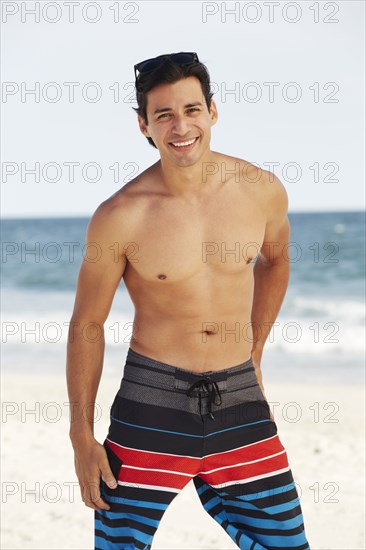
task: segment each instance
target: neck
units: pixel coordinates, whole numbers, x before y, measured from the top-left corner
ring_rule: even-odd
[[[214,183],[214,179],[209,175],[216,172],[214,165],[216,157],[216,153],[209,150],[194,164],[186,166],[181,166],[172,163],[166,159],[162,158],[157,164],[157,168],[160,172],[159,177],[163,185],[172,195],[179,196],[183,198],[198,197],[204,194],[207,189]]]

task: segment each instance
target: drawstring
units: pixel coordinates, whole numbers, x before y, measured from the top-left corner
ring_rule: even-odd
[[[215,420],[214,416],[211,411],[212,403],[216,405],[221,405],[222,401],[221,395],[218,386],[216,382],[211,380],[209,376],[205,376],[195,381],[188,389],[186,393],[189,397],[195,396],[198,392],[200,412],[201,414],[201,389],[208,392],[209,396],[208,411],[211,418]]]

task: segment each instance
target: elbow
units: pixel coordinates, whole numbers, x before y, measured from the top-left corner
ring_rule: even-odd
[[[105,320],[96,318],[93,316],[77,316],[73,315],[69,321],[68,338],[68,344],[72,343],[76,338],[81,338],[85,339],[90,342],[99,340],[100,338],[104,338],[104,326]]]

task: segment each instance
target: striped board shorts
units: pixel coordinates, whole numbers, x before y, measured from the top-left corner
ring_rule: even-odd
[[[305,550],[310,548],[305,533],[301,506],[285,450],[278,436],[276,423],[271,419],[269,406],[259,386],[251,359],[227,369],[199,373],[180,368],[143,356],[129,348],[121,384],[111,407],[109,431],[103,443],[113,473],[118,482],[118,488],[110,489],[100,476],[101,497],[111,506],[109,511],[100,509],[94,511],[95,549],[111,550],[150,549],[154,535],[165,511],[176,495],[192,480],[204,509],[226,532],[241,550]]]

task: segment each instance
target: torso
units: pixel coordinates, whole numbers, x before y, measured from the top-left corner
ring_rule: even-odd
[[[120,243],[122,248],[131,243],[126,249],[128,259],[123,279],[135,308],[134,333],[130,343],[131,348],[141,354],[169,364],[197,372],[221,370],[241,363],[249,359],[252,346],[251,313],[254,283],[253,273],[254,259],[260,250],[265,233],[266,217],[260,181],[253,183],[257,168],[242,160],[215,153],[217,160],[226,162],[228,166],[240,162],[240,173],[252,174],[252,181],[242,177],[239,182],[234,175],[224,181],[219,178],[207,194],[199,200],[189,202],[165,193],[154,179],[154,170],[148,170],[117,193],[112,200],[121,200],[122,232],[125,238]]]

